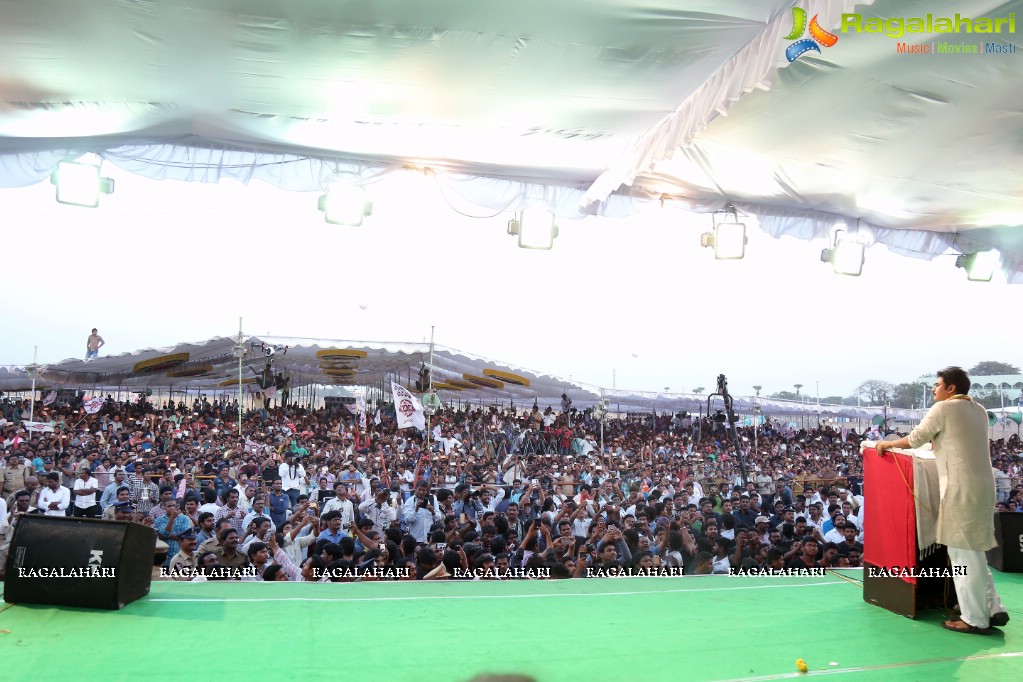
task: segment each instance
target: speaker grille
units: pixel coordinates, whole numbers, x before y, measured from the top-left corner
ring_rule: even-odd
[[[7,562],[4,600],[13,603],[31,603],[115,609],[148,593],[151,580],[156,533],[151,529],[135,523],[31,515],[20,518],[13,538]],[[91,568],[96,573],[78,577],[62,577],[74,572],[88,572]]]

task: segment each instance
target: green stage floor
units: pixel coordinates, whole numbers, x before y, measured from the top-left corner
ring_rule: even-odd
[[[482,673],[525,674],[541,682],[628,682],[632,680],[768,680],[839,675],[842,680],[941,680],[1018,679],[1023,672],[1023,575],[995,573],[996,584],[1013,620],[989,637],[949,633],[939,626],[945,614],[931,610],[915,622],[863,602],[861,588],[839,575],[820,577],[734,577],[634,578],[546,581],[323,584],[265,583],[153,583],[151,595],[117,612],[3,604],[0,613],[0,681],[131,680],[135,682],[190,679],[197,674],[208,680],[298,680],[316,676],[410,682],[460,682]],[[798,673],[795,662],[805,658],[810,673]]]

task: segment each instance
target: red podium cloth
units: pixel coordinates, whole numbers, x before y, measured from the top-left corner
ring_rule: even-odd
[[[864,453],[864,488],[866,512],[864,522],[864,562],[888,569],[905,569],[917,565],[917,545],[916,512],[913,494],[914,476],[913,457],[891,452],[880,458],[873,448],[865,448]],[[907,583],[916,584],[916,577],[902,577]]]

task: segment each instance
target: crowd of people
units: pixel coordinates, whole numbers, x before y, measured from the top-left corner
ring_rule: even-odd
[[[3,454],[0,472],[0,560],[5,556],[19,518],[24,514],[69,515],[144,523],[157,531],[164,577],[181,580],[225,579],[323,581],[386,579],[488,579],[781,571],[861,566],[863,547],[862,434],[835,424],[806,429],[768,419],[754,429],[684,414],[613,415],[600,425],[588,411],[546,409],[442,408],[432,418],[429,432],[396,428],[393,406],[380,403],[361,416],[347,410],[289,406],[249,413],[238,423],[237,404],[200,397],[189,404],[107,401],[96,414],[85,414],[79,399],[33,406],[34,418],[46,426],[31,434],[22,427],[29,402],[4,399],[0,419]],[[990,444],[1000,509],[1023,511],[1023,448],[1016,436]]]

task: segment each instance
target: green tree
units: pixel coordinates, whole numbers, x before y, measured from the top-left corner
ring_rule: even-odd
[[[1010,364],[994,361],[983,361],[968,370],[968,374],[972,376],[1014,375],[1017,375],[1021,373],[1019,368]]]
[[[982,393],[976,394],[971,390],[971,397],[976,401],[988,409],[997,409],[1002,407],[1002,399],[998,391],[983,391]]]
[[[700,386],[702,387],[697,387],[692,389],[694,394],[702,394],[705,389],[705,387]]]
[[[867,380],[859,385],[855,391],[853,396],[858,396],[870,404],[878,405],[882,404],[885,394],[890,399],[895,388],[893,384],[880,380]]]
[[[891,407],[911,409],[909,408],[922,409],[924,406],[924,400],[926,396],[928,404],[931,400],[929,387],[921,383],[902,383],[894,386],[891,393],[889,394]]]
[[[769,396],[770,398],[786,400],[792,400],[797,401],[802,398],[797,393],[786,391],[779,391]]]

